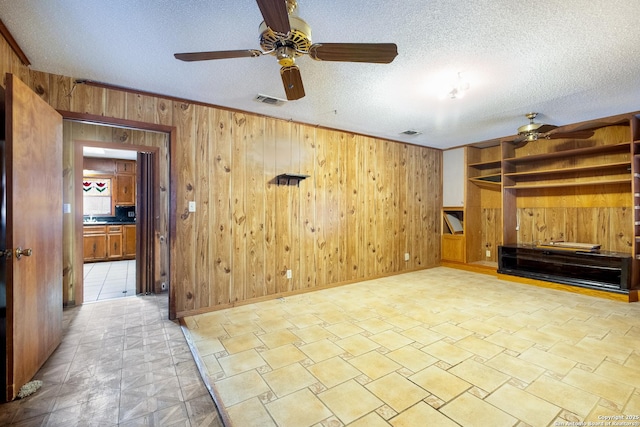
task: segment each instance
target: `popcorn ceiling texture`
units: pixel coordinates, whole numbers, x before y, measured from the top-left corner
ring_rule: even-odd
[[[183,52],[246,49],[259,49],[258,26],[262,20],[256,1],[146,0],[0,0],[0,17],[29,58],[32,69],[138,89],[308,123],[441,148],[512,135],[527,121],[524,114],[530,111],[541,112],[536,121],[559,125],[640,110],[640,24],[640,2],[619,0],[586,0],[519,2],[504,0],[473,0],[466,2],[450,0],[406,0],[400,3],[377,0],[322,1],[299,0],[298,14],[311,26],[313,42],[395,42],[400,55],[390,65],[319,62],[307,57],[298,58],[307,97],[276,107],[252,101],[258,93],[285,98],[276,59],[271,56],[187,63],[175,60],[172,53]],[[460,71],[471,86],[464,98],[452,100],[445,96]],[[422,132],[414,137],[399,134],[409,128]]]

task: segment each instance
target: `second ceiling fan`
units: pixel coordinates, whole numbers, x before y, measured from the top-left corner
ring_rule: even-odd
[[[195,61],[250,57],[257,57],[268,54],[276,57],[281,67],[280,72],[287,100],[296,100],[302,98],[305,94],[299,67],[295,63],[295,58],[304,55],[308,55],[313,59],[323,61],[378,63],[390,63],[397,55],[397,46],[393,43],[311,43],[311,29],[305,21],[296,16],[291,15],[297,6],[297,0],[256,0],[264,20],[260,26],[260,45],[263,50],[252,49],[185,53],[174,53],[175,58],[184,61]]]

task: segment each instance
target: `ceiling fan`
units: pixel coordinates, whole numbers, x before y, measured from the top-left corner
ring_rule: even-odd
[[[592,131],[561,132],[561,128],[557,126],[548,124],[537,123],[533,122],[539,113],[531,112],[524,116],[530,120],[528,124],[521,126],[517,129],[517,136],[513,139],[508,141],[518,144],[519,143],[523,143],[523,145],[528,142],[535,141],[539,139],[555,139],[564,138],[585,139],[590,137],[595,133]]]
[[[259,27],[260,35],[259,39],[262,50],[253,49],[184,53],[174,53],[175,58],[184,61],[194,61],[251,57],[257,57],[268,54],[276,57],[281,67],[280,72],[287,100],[296,100],[305,96],[300,70],[295,63],[295,58],[304,55],[308,55],[313,59],[323,61],[380,63],[390,63],[397,55],[397,45],[392,43],[311,43],[311,29],[305,21],[296,16],[292,15],[297,6],[297,0],[256,0],[264,20]]]

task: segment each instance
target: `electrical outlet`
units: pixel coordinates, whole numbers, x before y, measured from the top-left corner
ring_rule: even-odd
[[[409,261],[410,259],[410,255],[409,253],[405,253],[404,258],[405,261]]]
[[[196,210],[196,202],[194,201],[189,201],[188,206],[188,211],[191,212],[195,212]]]
[[[291,271],[290,269],[286,271],[286,277],[287,279],[291,279],[292,277],[292,269]]]
[[[491,252],[490,250],[486,250],[486,257],[489,258],[491,257]]]

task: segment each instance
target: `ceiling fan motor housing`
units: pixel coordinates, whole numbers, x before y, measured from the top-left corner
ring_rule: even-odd
[[[308,53],[309,49],[312,44],[311,37],[311,29],[305,21],[295,16],[289,16],[291,29],[289,33],[284,35],[275,32],[263,22],[261,24],[259,28],[260,34],[260,44],[263,50],[277,57],[282,66],[289,66],[294,64],[294,58]]]

